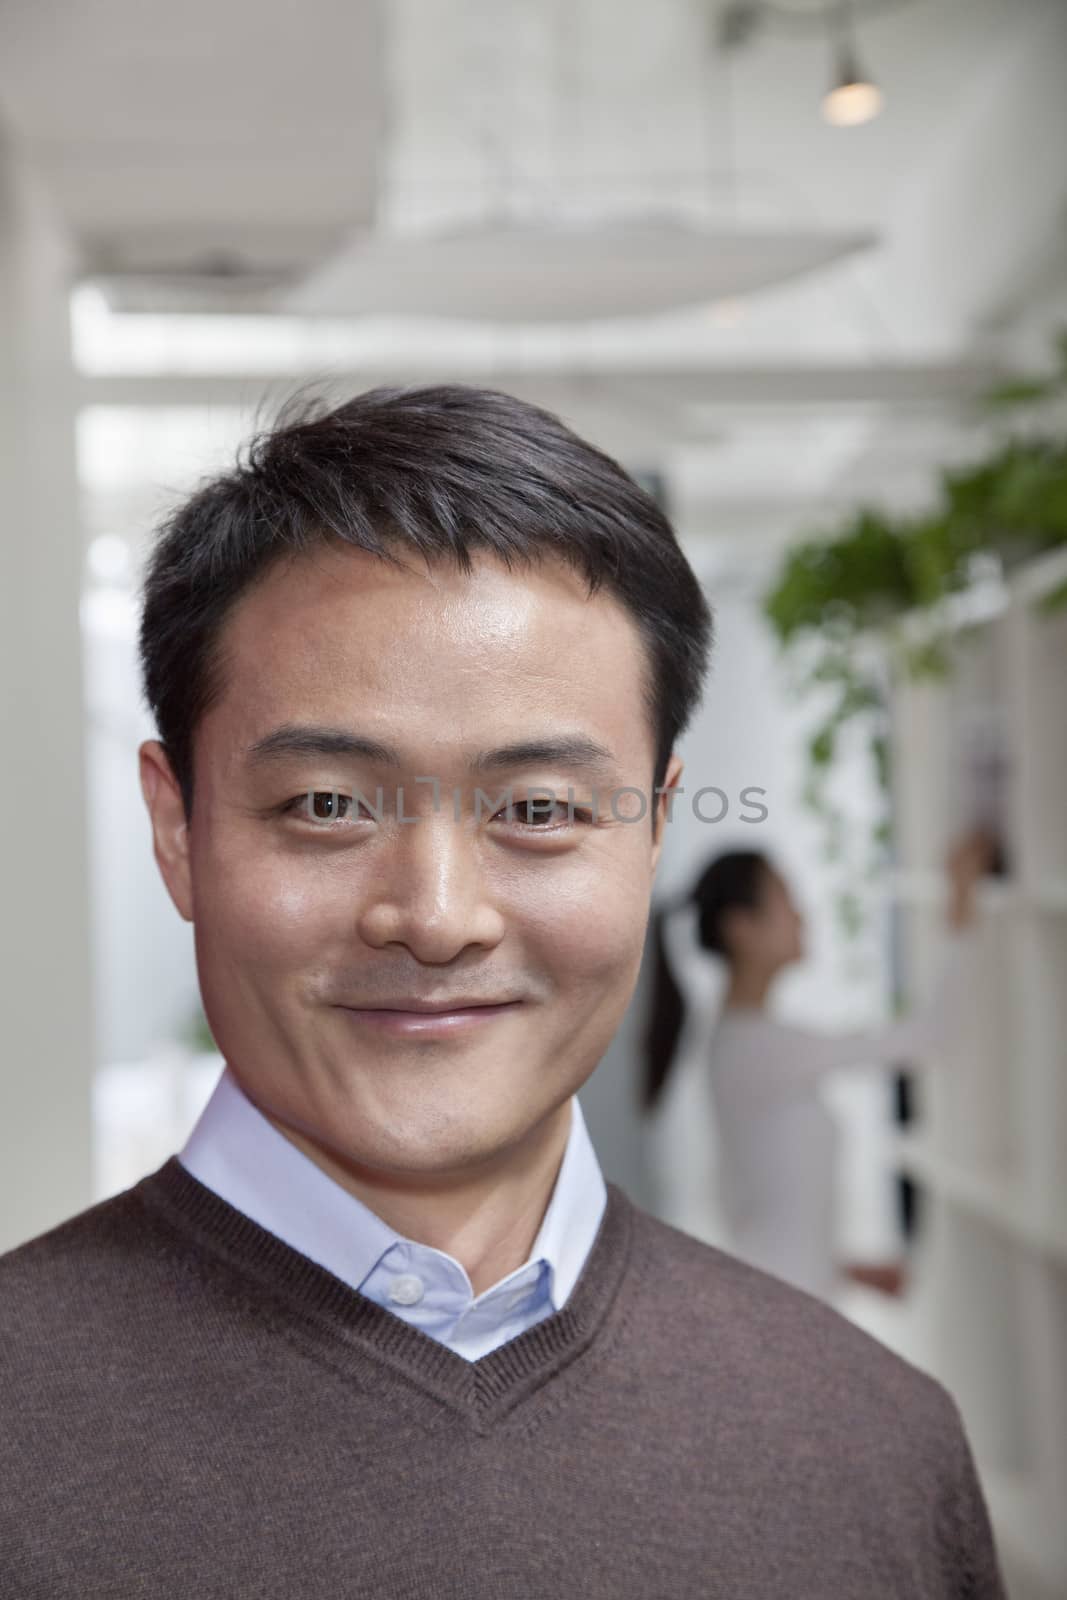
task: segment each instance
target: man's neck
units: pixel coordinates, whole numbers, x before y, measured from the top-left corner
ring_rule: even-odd
[[[507,1151],[491,1164],[479,1167],[467,1178],[407,1184],[392,1173],[385,1182],[363,1168],[357,1168],[287,1124],[262,1105],[257,1107],[276,1129],[328,1175],[402,1236],[449,1254],[465,1268],[476,1297],[527,1262],[551,1198],[568,1142],[573,1116],[572,1096],[528,1136],[521,1149]]]

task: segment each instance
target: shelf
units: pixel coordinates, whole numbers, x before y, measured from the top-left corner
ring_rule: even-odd
[[[1067,777],[1067,717],[1063,712],[1063,693],[1067,677],[1067,607],[1042,618],[1028,604],[1012,614],[1013,688],[1012,709],[1016,727],[1020,822],[1020,868],[1027,878],[1041,883],[1051,876],[1059,887],[1067,880],[1067,807],[1063,804]]]
[[[1020,921],[1006,902],[997,915],[980,916],[968,932],[942,1006],[949,1008],[947,1037],[916,1060],[917,1122],[931,1132],[931,1146],[954,1169],[981,1171],[999,1186],[1025,1171],[1030,1132],[1019,1047],[1030,981],[1024,970],[1025,941],[1020,939]],[[911,905],[900,910],[898,926],[902,936],[904,959],[903,982],[906,1010],[919,1011],[930,1002],[951,941],[942,915],[925,905]]]
[[[1018,720],[1009,712],[1013,684],[1022,674],[1016,610],[1006,606],[981,621],[971,617],[949,640],[950,671],[946,677],[896,677],[892,694],[889,738],[892,797],[899,864],[906,873],[935,874],[943,884],[947,849],[963,831],[983,822],[997,827],[1002,836],[1010,870],[1017,870],[1020,855],[1018,844],[1024,817],[1019,778],[1021,768]]]
[[[921,907],[942,908],[947,904],[948,882],[945,871],[931,869],[909,871],[893,868],[886,873],[883,886],[883,897],[892,903]],[[1036,909],[1048,909],[1049,890],[1026,886],[1015,879],[989,876],[981,881],[976,891],[976,901],[979,911],[994,913],[1032,906]],[[1067,879],[1062,886],[1062,909],[1067,910]],[[1060,909],[1056,902],[1056,886],[1052,886],[1051,896],[1054,909]]]
[[[1055,916],[1067,914],[1067,877],[1049,876],[1042,880],[989,876],[980,882],[977,889],[977,904],[980,912],[994,914],[1004,911],[1029,910]],[[947,880],[945,871],[888,869],[884,876],[880,891],[883,901],[905,905],[939,908],[947,904]]]
[[[1029,919],[1016,931],[1024,985],[1020,1044],[1025,1098],[1027,1172],[1036,1203],[1060,1237],[1067,1237],[1067,921],[1057,918]],[[1063,1362],[1067,1370],[1067,1350]]]
[[[902,632],[916,642],[946,630],[953,671],[945,678],[895,678],[890,707],[892,802],[897,865],[882,884],[899,940],[906,1005],[925,1001],[947,934],[947,850],[960,833],[979,821],[995,827],[1003,842],[1008,874],[983,879],[977,887],[977,962],[949,1040],[914,1073],[916,1116],[892,1145],[898,1165],[922,1189],[910,1323],[928,1340],[928,1366],[956,1398],[968,1431],[1014,1600],[1062,1600],[1067,1594],[1067,809],[1067,714],[1067,608],[1042,614],[1037,602],[1067,582],[1067,548],[1035,558],[999,581],[993,577]]]
[[[924,1315],[930,1336],[930,1370],[951,1391],[960,1409],[998,1540],[1017,1566],[1020,1554],[1028,1558],[1028,1570],[1046,1579],[1067,1580],[1067,1410],[1067,1369],[1062,1358],[1067,1331],[1067,1271],[1051,1271],[1039,1257],[1020,1250],[1010,1234],[987,1226],[984,1218],[956,1208],[937,1192],[930,1196],[916,1282],[916,1315]]]
[[[920,1183],[935,1191],[947,1201],[1009,1235],[1026,1249],[1049,1258],[1058,1270],[1067,1270],[1067,1233],[1057,1233],[1040,1215],[1017,1180],[992,1177],[985,1173],[969,1170],[960,1163],[952,1164],[930,1148],[928,1142],[919,1135],[896,1136],[889,1145],[893,1156],[903,1171]]]

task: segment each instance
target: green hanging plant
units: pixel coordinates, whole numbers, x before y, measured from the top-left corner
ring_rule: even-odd
[[[1033,556],[1067,543],[1067,442],[1060,417],[1057,431],[1048,432],[1048,413],[1067,399],[1067,331],[1055,337],[1055,370],[1041,378],[1020,377],[1000,384],[981,399],[982,415],[1020,415],[1045,421],[1045,431],[1012,433],[976,465],[942,472],[937,501],[923,517],[898,517],[864,505],[833,534],[807,537],[787,552],[774,582],[763,598],[763,609],[787,658],[805,657],[806,667],[792,685],[800,698],[832,690],[833,702],[809,736],[802,801],[823,823],[826,860],[842,860],[848,835],[845,816],[830,798],[830,783],[845,730],[852,724],[866,728],[868,751],[884,806],[872,832],[865,878],[874,879],[887,863],[891,838],[888,680],[894,669],[911,679],[944,677],[952,670],[951,634],[936,627],[935,607],[973,582],[978,563],[993,564],[1005,575]],[[838,896],[838,916],[848,937],[862,926],[856,896],[847,891]],[[1067,581],[1033,604],[1044,615],[1067,605]],[[922,611],[933,623],[918,643],[902,621]]]

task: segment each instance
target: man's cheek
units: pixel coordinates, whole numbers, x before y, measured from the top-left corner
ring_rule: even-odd
[[[328,905],[312,886],[289,875],[260,874],[220,876],[213,898],[213,920],[220,945],[228,946],[239,964],[262,962],[273,965],[304,961],[311,943],[320,942],[329,922]]]
[[[582,983],[596,984],[619,975],[620,971],[632,963],[634,952],[632,913],[622,904],[609,903],[602,900],[591,905],[565,926],[556,928],[552,959],[555,968],[572,987]]]

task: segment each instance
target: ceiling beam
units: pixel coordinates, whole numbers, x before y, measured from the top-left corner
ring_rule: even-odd
[[[647,409],[650,426],[657,415],[661,426],[689,412],[746,406],[765,408],[857,406],[940,408],[972,402],[1002,375],[992,363],[962,360],[948,363],[823,364],[701,368],[635,367],[581,371],[572,368],[472,370],[466,367],[400,365],[334,372],[301,370],[215,374],[81,374],[78,388],[80,405],[147,406],[255,406],[311,381],[331,396],[357,393],[380,384],[464,382],[502,389],[543,404]]]

